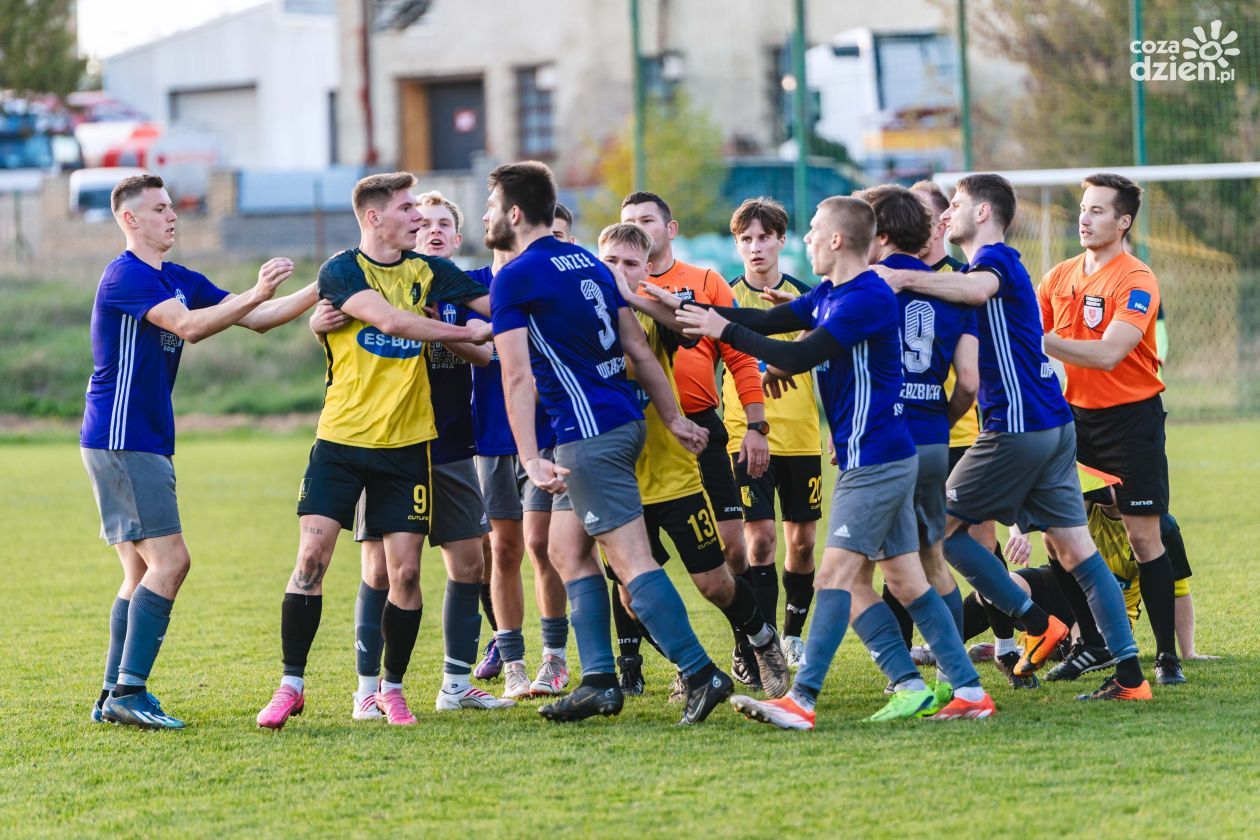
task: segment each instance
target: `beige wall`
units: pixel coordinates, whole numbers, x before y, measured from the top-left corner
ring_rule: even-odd
[[[628,0],[436,0],[423,22],[404,31],[373,35],[373,99],[377,149],[384,166],[399,162],[399,79],[483,75],[486,103],[487,153],[493,161],[517,156],[515,67],[554,62],[560,79],[553,94],[560,178],[590,160],[593,148],[625,125],[631,106]],[[672,50],[683,55],[683,86],[693,102],[708,111],[730,139],[737,134],[765,147],[775,136],[769,93],[771,48],[787,39],[791,26],[792,0],[642,0],[643,53],[650,55]],[[876,4],[834,0],[808,0],[807,5],[808,42],[821,43],[843,30],[866,25],[881,31],[940,28],[945,25],[940,9],[928,0],[883,0]],[[342,161],[362,162],[366,147],[359,93],[362,82],[359,45],[360,0],[338,0],[342,92],[338,102]]]

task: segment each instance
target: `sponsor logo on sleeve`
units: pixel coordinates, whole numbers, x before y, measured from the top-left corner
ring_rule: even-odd
[[[1148,313],[1151,302],[1151,294],[1145,290],[1133,289],[1130,293],[1126,307],[1128,310],[1140,312],[1144,314]]]

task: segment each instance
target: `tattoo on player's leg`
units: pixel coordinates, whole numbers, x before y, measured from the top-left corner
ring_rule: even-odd
[[[308,592],[320,586],[328,564],[319,561],[315,561],[309,568],[300,567],[295,570],[292,580],[293,585],[300,590]]]

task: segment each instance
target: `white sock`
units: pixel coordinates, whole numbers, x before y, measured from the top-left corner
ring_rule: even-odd
[[[391,691],[402,689],[402,683],[394,683],[388,682],[382,679],[380,686],[381,693],[387,693]]]
[[[358,675],[358,692],[361,694],[373,693],[377,690],[380,680],[380,676],[372,676]]]
[[[773,637],[775,631],[767,624],[763,624],[762,628],[757,634],[747,636],[749,640],[754,647],[762,647],[769,643]]]
[[[555,656],[562,660],[566,660],[566,648],[561,648],[543,647],[543,656]]]
[[[281,686],[289,686],[299,693],[303,693],[304,689],[304,679],[300,677],[284,675],[281,680]]]
[[[979,702],[985,697],[985,690],[979,685],[959,688],[954,690],[955,696],[972,703]]]
[[[995,656],[1001,656],[1007,653],[1018,650],[1013,638],[1000,638],[995,636]]]
[[[949,684],[949,679],[942,670],[938,667],[936,670],[936,680],[938,683]]]
[[[444,673],[442,680],[442,690],[448,693],[455,694],[463,692],[471,686],[470,679],[468,674],[457,674]]]
[[[801,693],[791,690],[788,695],[803,709],[807,711],[812,711],[815,707],[815,701]]]
[[[919,691],[926,690],[926,686],[924,682],[921,678],[911,678],[898,683],[895,687],[896,691],[908,690]]]

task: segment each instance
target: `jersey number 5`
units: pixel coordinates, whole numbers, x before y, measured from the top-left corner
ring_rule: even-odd
[[[931,364],[934,339],[934,310],[930,303],[917,300],[910,302],[906,308],[903,340],[906,348],[903,352],[903,365],[908,372],[921,373],[928,370]]]
[[[581,290],[584,297],[591,302],[598,317],[603,325],[598,336],[602,348],[606,350],[611,348],[616,338],[604,297],[599,286],[594,280],[584,279],[581,283]]]

